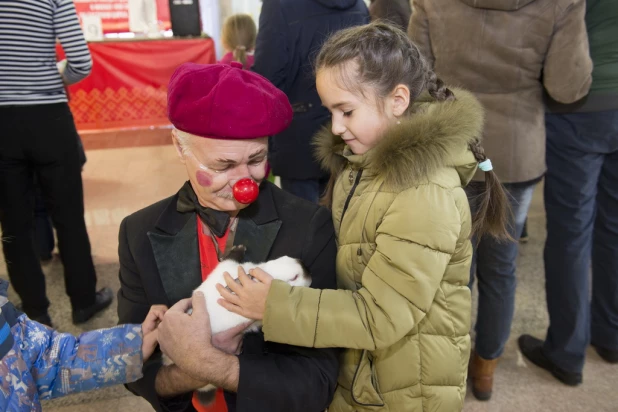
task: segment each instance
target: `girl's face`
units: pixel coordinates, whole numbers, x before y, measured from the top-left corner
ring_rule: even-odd
[[[365,91],[367,98],[342,88],[338,79],[338,70],[331,68],[325,68],[318,71],[316,79],[316,85],[323,104],[332,114],[332,133],[341,137],[354,154],[364,154],[376,145],[388,127],[397,122],[397,117],[403,115],[409,103],[409,91],[404,105],[401,97],[402,87],[407,91],[407,87],[400,85],[396,87],[392,94],[383,99],[383,110],[379,109],[372,98],[374,91],[370,90]]]

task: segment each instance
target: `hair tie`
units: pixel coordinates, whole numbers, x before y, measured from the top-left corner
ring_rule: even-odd
[[[240,46],[236,46],[236,49],[241,50],[246,50],[246,46],[238,45]]]
[[[482,162],[479,163],[478,167],[484,172],[488,172],[493,170],[493,168],[492,163],[490,159],[487,159]]]

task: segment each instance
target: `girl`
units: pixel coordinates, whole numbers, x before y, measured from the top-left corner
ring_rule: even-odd
[[[232,60],[243,64],[243,68],[247,70],[250,69],[254,62],[254,58],[253,51],[255,47],[257,32],[255,23],[250,15],[244,14],[238,14],[228,17],[225,22],[222,33],[222,43],[226,53],[218,63],[229,64]]]
[[[332,112],[332,129],[316,137],[317,155],[333,175],[326,200],[331,207],[338,243],[337,268],[339,291],[291,287],[256,269],[251,274],[261,282],[253,282],[242,272],[240,285],[226,278],[233,295],[220,286],[224,307],[249,318],[263,320],[265,340],[301,346],[347,348],[341,360],[338,387],[328,411],[458,411],[462,409],[470,344],[470,292],[467,286],[472,253],[470,238],[473,231],[505,238],[506,199],[477,140],[482,133],[483,111],[477,100],[464,90],[446,88],[429,67],[419,51],[401,30],[381,22],[340,31],[326,42],[317,58],[317,88],[323,103]],[[479,164],[486,173],[487,190],[483,195],[483,209],[472,219],[464,187],[471,179]]]

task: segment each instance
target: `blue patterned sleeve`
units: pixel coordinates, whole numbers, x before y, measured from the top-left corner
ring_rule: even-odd
[[[48,399],[134,381],[142,377],[142,336],[141,325],[130,324],[82,333],[79,337],[64,333],[59,333],[30,320],[24,331],[24,339],[31,347],[28,352],[33,355],[31,371],[41,399]]]

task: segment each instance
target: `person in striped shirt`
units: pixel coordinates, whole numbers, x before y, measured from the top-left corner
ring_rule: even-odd
[[[74,324],[82,323],[111,304],[113,297],[112,289],[106,288],[96,291],[96,275],[91,255],[91,249],[84,219],[83,191],[77,133],[67,101],[65,86],[80,81],[90,73],[92,62],[72,0],[1,0],[0,5],[0,145],[0,220],[3,240],[2,244],[10,280],[22,301],[22,308],[31,319],[50,325],[44,277],[34,246],[33,204],[34,200],[33,177],[39,182],[46,205],[56,229],[60,254],[64,268],[65,285],[72,304]],[[56,63],[56,40],[61,43],[67,57],[60,70]]]

